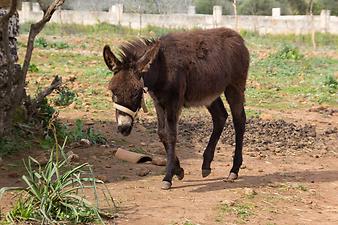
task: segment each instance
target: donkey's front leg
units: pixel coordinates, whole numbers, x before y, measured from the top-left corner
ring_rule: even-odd
[[[184,170],[180,167],[178,158],[176,156],[175,149],[177,137],[177,128],[178,116],[178,112],[171,109],[167,110],[166,109],[165,122],[165,128],[167,143],[167,161],[166,174],[163,180],[162,185],[162,189],[170,189],[172,182],[173,175],[177,175],[179,179],[183,179],[184,174]]]

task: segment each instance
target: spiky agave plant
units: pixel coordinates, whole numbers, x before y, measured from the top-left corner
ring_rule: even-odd
[[[66,139],[61,147],[58,143],[54,125],[57,115],[54,115],[49,124],[49,128],[54,132],[55,143],[47,163],[43,168],[37,160],[29,156],[27,162],[24,162],[27,174],[21,177],[27,186],[26,188],[0,188],[0,199],[5,191],[21,190],[20,196],[12,210],[6,216],[6,220],[11,223],[17,223],[21,221],[33,221],[43,224],[49,224],[72,223],[72,224],[85,223],[96,221],[104,224],[102,217],[114,217],[112,213],[103,212],[98,206],[98,200],[96,184],[102,182],[94,177],[90,165],[86,163],[73,167],[69,165],[70,158],[64,152]],[[83,194],[85,189],[92,189],[97,203],[93,204],[86,199]],[[107,188],[104,195],[110,209],[116,210],[116,206]]]

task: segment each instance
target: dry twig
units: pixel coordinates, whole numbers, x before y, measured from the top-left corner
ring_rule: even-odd
[[[31,27],[28,38],[27,45],[26,53],[22,70],[23,70],[23,78],[25,81],[26,77],[32,55],[32,53],[34,46],[34,42],[35,38],[41,31],[47,22],[49,22],[55,10],[63,4],[65,0],[54,0],[54,2],[50,5],[46,11],[44,11],[44,15],[42,19],[38,22],[36,23],[31,25]]]

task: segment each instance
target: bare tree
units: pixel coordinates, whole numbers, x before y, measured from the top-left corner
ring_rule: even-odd
[[[42,99],[51,93],[55,89],[61,85],[61,78],[56,76],[51,85],[40,93],[38,94],[37,98],[32,100],[29,96],[26,95],[25,89],[26,77],[30,63],[33,51],[35,38],[41,31],[47,22],[49,22],[55,10],[63,4],[65,0],[54,0],[46,7],[44,7],[44,14],[41,20],[31,26],[27,43],[27,48],[22,67],[18,64],[16,64],[10,52],[10,43],[8,35],[9,21],[12,16],[16,13],[17,4],[18,0],[12,0],[10,8],[7,13],[1,18],[0,22],[2,37],[2,46],[6,60],[5,66],[1,67],[3,77],[2,80],[7,83],[3,85],[6,89],[3,93],[7,93],[0,102],[0,136],[2,136],[8,132],[12,125],[11,121],[12,121],[13,112],[19,107],[24,107],[28,116],[32,116],[39,106]],[[5,106],[1,104],[6,104],[6,108]]]
[[[316,48],[315,33],[314,21],[313,10],[313,2],[314,4],[313,0],[310,0],[309,4],[309,8],[308,12],[310,16],[311,20],[311,36],[312,44],[315,51]]]
[[[233,0],[233,4],[232,4],[234,9],[235,23],[235,30],[238,31],[239,31],[238,28],[238,22],[237,7],[237,0]]]

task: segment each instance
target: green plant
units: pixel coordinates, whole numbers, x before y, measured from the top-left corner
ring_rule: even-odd
[[[328,87],[331,93],[332,91],[332,93],[336,92],[336,91],[338,87],[338,81],[331,75],[326,75],[324,79],[324,85]]]
[[[70,45],[62,41],[58,42],[55,42],[50,45],[51,48],[59,49],[63,49],[70,48]]]
[[[21,129],[21,127],[24,127],[24,125],[20,124],[20,127],[18,125],[13,128],[13,133],[7,136],[0,137],[0,156],[3,156],[14,153],[21,150],[31,148],[32,144],[32,136],[31,134],[27,134],[26,130]]]
[[[38,37],[37,39],[36,37],[35,44],[34,42],[35,47],[42,48],[46,48],[48,47],[48,43],[46,39],[42,37]]]
[[[37,160],[29,156],[27,162],[24,162],[26,169],[27,175],[23,175],[22,179],[28,188],[0,188],[0,200],[5,191],[20,190],[19,198],[14,207],[6,216],[6,220],[10,223],[18,223],[26,221],[30,222],[38,222],[42,224],[52,224],[69,223],[73,224],[94,222],[99,221],[104,224],[102,216],[111,218],[112,214],[104,212],[98,207],[97,190],[96,183],[104,183],[93,176],[92,168],[86,163],[73,167],[69,166],[69,159],[64,152],[66,139],[61,147],[58,143],[56,129],[54,125],[55,118],[52,118],[48,128],[53,131],[55,143],[50,155],[49,160],[43,168]],[[93,191],[97,204],[93,204],[86,199],[84,195],[84,189]],[[106,198],[108,205],[114,209],[115,205],[108,191],[110,199]],[[106,192],[104,196],[108,196]]]
[[[71,90],[67,87],[63,87],[62,89],[58,91],[58,95],[54,100],[55,105],[60,106],[67,106],[71,104],[76,98],[77,97],[74,91]]]
[[[31,63],[29,66],[28,71],[30,72],[34,72],[35,73],[39,71],[39,69],[36,64]]]
[[[250,206],[249,204],[236,202],[235,204],[231,205],[227,203],[223,203],[221,206],[221,211],[225,213],[233,213],[237,215],[240,219],[245,220],[250,216],[253,215],[252,208],[251,204]]]
[[[189,220],[186,220],[183,225],[197,225]]]
[[[284,59],[298,60],[303,58],[304,56],[304,55],[300,53],[298,48],[294,46],[288,44],[284,44],[279,50],[278,52],[273,55],[273,56],[277,58]]]
[[[100,134],[95,132],[93,128],[88,128],[85,132],[84,129],[83,121],[78,119],[78,120],[75,121],[75,126],[73,130],[71,130],[69,134],[71,141],[79,141],[82,139],[88,139],[91,143],[96,144],[106,144],[107,142],[106,138],[104,137]]]

